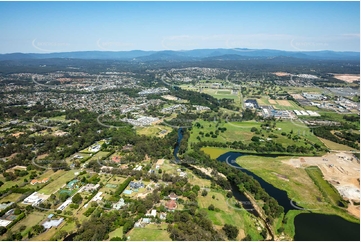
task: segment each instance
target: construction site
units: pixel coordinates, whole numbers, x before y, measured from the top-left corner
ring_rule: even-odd
[[[336,153],[329,153],[321,157],[302,157],[288,160],[287,164],[291,165],[297,168],[305,168],[311,166],[318,166],[322,172],[324,179],[334,186],[340,194],[344,199],[350,201],[352,212],[354,214],[358,214],[359,218],[360,188],[360,166],[359,161],[352,153],[338,152]]]

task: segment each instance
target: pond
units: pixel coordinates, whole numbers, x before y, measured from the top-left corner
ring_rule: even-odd
[[[294,240],[299,241],[360,241],[360,224],[350,222],[338,216],[333,215],[317,214],[314,213],[310,214],[301,214],[296,216],[294,221],[295,227],[295,235]]]

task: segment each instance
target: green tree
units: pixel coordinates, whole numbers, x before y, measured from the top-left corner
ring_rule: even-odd
[[[235,240],[237,238],[239,231],[239,229],[235,226],[229,224],[225,224],[222,229],[225,233],[228,238],[228,239],[233,240]]]
[[[83,199],[81,195],[79,193],[75,194],[72,198],[72,202],[76,204],[80,204],[81,203]]]
[[[6,227],[2,226],[0,226],[0,235],[2,235],[7,232],[7,231]]]
[[[59,194],[59,198],[61,202],[65,202],[67,199],[68,197],[69,199],[69,194],[67,192],[63,192]]]
[[[33,231],[37,234],[43,233],[42,232],[46,229],[42,226],[44,225],[36,225],[32,227]]]
[[[203,196],[207,196],[208,193],[206,189],[203,190],[201,195]]]

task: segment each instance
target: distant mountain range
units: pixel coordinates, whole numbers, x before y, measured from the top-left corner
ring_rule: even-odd
[[[199,49],[183,51],[172,51],[168,50],[162,51],[144,51],[140,50],[124,51],[83,51],[54,53],[44,53],[40,54],[36,53],[22,53],[0,54],[0,61],[5,60],[48,59],[57,58],[89,59],[112,60],[122,60],[145,61],[154,61],[158,60],[169,61],[186,61],[209,60],[235,60],[258,59],[268,59],[278,57],[288,57],[317,60],[360,60],[360,52],[347,52],[325,51],[306,51],[300,52],[263,49],[246,49],[242,48],[230,49]]]

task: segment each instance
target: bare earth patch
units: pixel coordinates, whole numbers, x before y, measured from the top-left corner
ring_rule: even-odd
[[[274,99],[270,99],[268,100],[270,104],[274,105],[277,104],[277,101],[273,100]]]
[[[361,178],[360,177],[360,166],[356,159],[352,154],[341,152],[335,153],[329,153],[321,157],[303,157],[286,161],[284,163],[300,168],[304,168],[310,166],[318,166],[320,170],[321,170],[325,180],[329,181],[338,191],[340,195],[347,199],[355,201],[360,201],[360,185],[357,179]]]
[[[291,73],[281,72],[274,72],[273,74],[277,76],[289,76],[290,74]]]
[[[360,207],[359,205],[355,205],[351,204],[353,205],[349,205],[347,209],[347,211],[353,215],[358,218],[360,218]]]
[[[18,132],[13,134],[11,135],[17,138],[22,134],[24,134],[24,132]]]
[[[354,74],[333,74],[334,78],[341,80],[348,83],[352,83],[354,81],[360,81],[360,75]]]
[[[169,100],[178,100],[178,98],[174,96],[170,95],[163,95],[162,98]]]
[[[213,176],[211,174],[212,170],[211,168],[207,168],[207,169],[202,167],[196,166],[194,164],[194,167],[201,171],[209,176]],[[228,178],[223,174],[218,172],[218,175],[223,177],[226,178]]]
[[[293,106],[288,102],[290,101],[284,100],[277,100],[277,103],[282,106],[290,106],[288,107]]]

